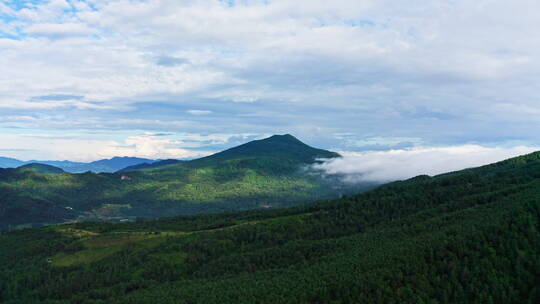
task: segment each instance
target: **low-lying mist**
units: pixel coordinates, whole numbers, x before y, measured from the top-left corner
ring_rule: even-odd
[[[321,163],[313,165],[313,169],[320,170],[328,174],[339,175],[348,183],[371,182],[381,183],[411,178],[422,174],[433,175],[474,167],[485,165],[506,159],[540,150],[540,147],[530,147],[520,146],[508,148],[500,147],[487,147],[476,145],[464,145],[460,146],[442,147],[433,148],[421,147],[409,149],[382,151],[354,152],[340,152],[344,157],[326,160]]]

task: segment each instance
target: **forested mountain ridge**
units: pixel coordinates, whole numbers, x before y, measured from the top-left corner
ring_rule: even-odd
[[[338,303],[539,303],[540,292],[540,153],[534,153],[494,164],[433,177],[421,176],[405,181],[388,184],[366,193],[294,208],[187,216],[123,224],[83,223],[4,233],[0,238],[0,272],[0,301],[7,303]]]
[[[337,178],[306,170],[309,165],[322,157],[333,157],[339,154],[310,147],[291,136],[276,136],[246,144],[202,159],[181,162],[160,167],[114,173],[44,174],[37,171],[22,172],[12,169],[0,169],[0,229],[9,229],[31,224],[37,225],[87,219],[113,221],[133,220],[137,217],[155,217],[220,211],[283,207],[306,203],[317,199],[336,197],[348,193],[353,193],[372,188],[376,184],[345,185]]]
[[[125,168],[121,170],[123,172],[144,169],[150,169],[177,164],[193,167],[199,167],[212,166],[225,161],[230,161],[238,159],[263,158],[269,158],[278,160],[282,162],[311,164],[318,159],[324,159],[340,157],[338,153],[312,147],[302,142],[290,134],[276,135],[260,140],[256,140],[204,157],[188,161],[170,160],[164,160],[149,164],[141,164]]]
[[[21,170],[33,170],[40,173],[47,174],[60,174],[65,172],[60,168],[49,165],[36,163],[31,163],[19,167],[16,169]]]
[[[190,165],[199,166],[216,163],[222,161],[241,158],[258,157],[267,157],[278,158],[289,161],[304,163],[311,163],[320,158],[330,158],[341,157],[338,153],[311,147],[289,134],[283,135],[274,135],[268,138],[259,140],[255,140],[239,146],[209,156],[189,161]]]

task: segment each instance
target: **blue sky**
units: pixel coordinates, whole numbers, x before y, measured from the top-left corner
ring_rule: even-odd
[[[317,147],[348,152],[432,149],[483,147],[498,155],[511,155],[501,150],[521,152],[540,146],[540,51],[540,21],[536,14],[540,9],[539,1],[465,0],[443,1],[338,0],[329,2],[320,0],[277,1],[79,0],[24,1],[0,0],[0,155],[25,159],[52,159],[91,160],[121,155],[161,158],[192,158],[273,134],[290,133]]]

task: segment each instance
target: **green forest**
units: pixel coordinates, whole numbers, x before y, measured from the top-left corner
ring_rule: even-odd
[[[100,174],[90,172],[77,174],[66,173],[55,167],[40,164],[28,165],[15,169],[0,169],[0,230],[43,225],[47,224],[89,220],[117,221],[134,220],[139,217],[152,218],[177,215],[253,209],[264,209],[294,206],[322,198],[336,198],[345,194],[358,193],[374,187],[373,183],[350,185],[341,182],[339,176],[329,176],[309,169],[318,159],[340,157],[337,153],[310,147],[290,135],[281,135],[251,142],[204,158],[174,163],[163,166]]]
[[[540,151],[490,165],[431,177],[423,176],[384,185],[364,193],[283,209],[236,211],[197,215],[186,215],[154,220],[139,219],[129,223],[84,222],[5,232],[0,235],[0,302],[8,304],[17,303],[539,303],[540,296]]]

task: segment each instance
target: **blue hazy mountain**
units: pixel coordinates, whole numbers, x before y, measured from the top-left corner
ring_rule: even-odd
[[[83,162],[61,161],[50,160],[42,161],[37,160],[23,161],[11,158],[0,157],[0,168],[15,168],[30,164],[41,164],[53,166],[61,169],[67,172],[74,173],[80,173],[89,171],[97,173],[110,173],[115,172],[127,167],[142,164],[150,164],[155,162],[155,160],[143,158],[131,157],[114,157],[110,159],[104,159],[87,163]]]
[[[136,170],[145,169],[157,168],[160,167],[175,164],[180,162],[184,162],[182,160],[172,159],[168,159],[164,160],[160,160],[152,162],[147,162],[129,166],[122,168],[119,172]]]
[[[0,158],[0,168],[14,168],[19,167],[25,164],[27,163],[13,158],[1,157]]]

